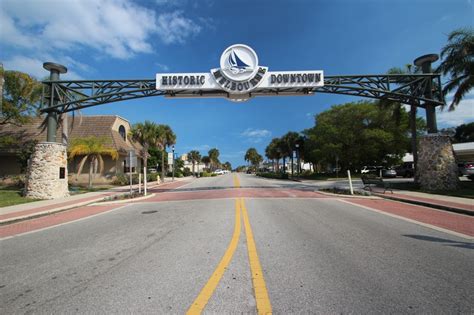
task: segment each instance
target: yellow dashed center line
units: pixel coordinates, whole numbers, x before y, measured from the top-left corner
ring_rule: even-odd
[[[220,262],[208,281],[190,307],[186,314],[201,314],[215,290],[224,273],[231,261],[237,247],[239,241],[241,230],[241,212],[243,217],[244,222],[249,261],[250,265],[252,281],[255,297],[257,310],[258,314],[272,314],[272,309],[258,255],[245,203],[243,198],[239,198],[235,200],[235,223],[234,232],[230,243],[225,253]],[[234,175],[234,185],[237,189],[241,186],[238,176]]]
[[[235,207],[235,223],[234,232],[230,244],[216,269],[204,287],[187,312],[188,315],[195,314],[200,314],[208,302],[211,297],[224,273],[232,258],[237,247],[240,236],[241,228],[241,220],[240,215],[241,211],[240,200],[236,198]]]
[[[258,314],[272,314],[272,309],[266,286],[261,265],[259,260],[255,243],[252,230],[250,224],[245,203],[243,198],[241,198],[242,215],[243,215],[245,231],[247,243],[248,255],[251,269],[252,279],[254,290],[257,307]]]
[[[235,173],[233,176],[234,187],[236,188],[240,188],[240,183],[239,178]]]

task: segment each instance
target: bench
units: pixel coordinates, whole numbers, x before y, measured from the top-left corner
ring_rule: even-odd
[[[389,183],[382,181],[384,180],[380,177],[366,176],[362,176],[361,178],[364,186],[363,189],[367,189],[370,191],[372,191],[372,189],[371,185],[383,187],[384,189],[384,195],[387,190],[390,190],[393,195],[393,192],[391,188]]]

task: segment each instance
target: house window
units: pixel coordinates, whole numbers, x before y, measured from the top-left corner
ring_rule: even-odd
[[[124,126],[122,125],[120,125],[119,129],[119,133],[122,137],[125,141],[126,139],[126,131]]]

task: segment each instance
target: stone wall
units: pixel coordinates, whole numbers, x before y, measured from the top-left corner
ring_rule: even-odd
[[[41,142],[36,145],[35,150],[30,159],[30,163],[28,169],[26,187],[26,196],[31,198],[40,199],[56,199],[65,197],[69,195],[68,187],[67,160],[66,146],[60,143],[46,142]],[[60,179],[60,168],[64,168],[64,178]]]
[[[443,190],[456,190],[459,186],[458,171],[453,149],[449,136],[437,134],[429,134],[420,138],[418,153],[417,178],[419,179],[420,186],[424,190],[432,191]]]

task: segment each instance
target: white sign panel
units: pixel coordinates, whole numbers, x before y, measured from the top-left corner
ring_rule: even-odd
[[[213,69],[208,73],[162,73],[156,74],[156,89],[168,91],[181,91],[186,90],[195,91],[222,90],[232,95],[241,94],[247,94],[257,89],[286,88],[314,88],[324,86],[324,80],[323,71],[292,71],[270,72],[267,67],[258,66],[258,58],[254,50],[248,46],[240,44],[229,46],[223,53],[220,60],[220,68]]]
[[[173,154],[174,153],[170,152],[168,154],[168,165],[173,165]]]

